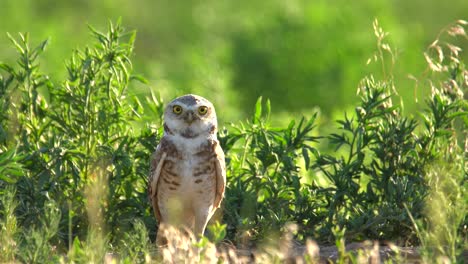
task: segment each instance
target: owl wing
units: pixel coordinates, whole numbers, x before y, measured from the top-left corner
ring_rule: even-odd
[[[157,194],[159,178],[161,171],[163,165],[167,155],[167,153],[161,150],[159,145],[156,150],[153,154],[151,158],[150,167],[149,181],[148,188],[149,195],[153,208],[155,216],[159,223],[161,220],[161,216],[158,204]]]
[[[214,202],[214,208],[219,208],[221,202],[224,196],[226,183],[226,169],[224,153],[218,142],[215,149],[216,157],[215,161],[216,169],[216,194]]]

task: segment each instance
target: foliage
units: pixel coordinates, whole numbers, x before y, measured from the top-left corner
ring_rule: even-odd
[[[346,117],[338,122],[343,132],[331,134],[328,138],[331,144],[335,146],[337,150],[345,148],[344,154],[337,157],[327,154],[318,155],[315,165],[331,183],[329,187],[324,190],[329,205],[328,224],[342,226],[346,225],[353,235],[363,238],[384,239],[395,239],[399,237],[411,237],[411,231],[408,227],[408,217],[404,208],[405,203],[419,217],[426,190],[424,182],[424,160],[430,158],[419,144],[419,139],[415,135],[416,121],[401,117],[398,108],[391,104],[390,95],[385,83],[375,82],[371,79],[365,79],[361,91],[361,105],[357,107],[354,119]]]
[[[154,148],[153,142],[157,134],[156,129],[149,127],[136,131],[132,122],[139,119],[143,109],[131,98],[127,98],[126,88],[131,81],[141,77],[131,75],[131,63],[128,57],[133,51],[134,32],[125,35],[119,23],[115,25],[110,24],[108,33],[104,34],[91,28],[99,44],[89,47],[82,51],[77,50],[67,65],[68,79],[60,84],[52,84],[46,75],[39,72],[37,56],[44,50],[47,42],[43,42],[36,48],[30,49],[27,35],[20,35],[19,41],[10,37],[19,54],[17,69],[2,63],[2,99],[6,115],[2,115],[1,124],[7,134],[3,140],[1,157],[6,163],[2,170],[2,188],[8,184],[16,184],[17,211],[19,225],[33,227],[37,225],[37,216],[47,214],[49,209],[45,206],[51,201],[55,201],[61,212],[60,223],[56,237],[62,250],[77,237],[85,238],[88,228],[87,207],[95,208],[95,213],[105,218],[106,229],[111,233],[111,241],[133,226],[137,217],[150,224],[149,209],[146,205],[146,184],[148,155]],[[93,189],[97,181],[101,185]],[[102,192],[97,198],[96,192]],[[25,174],[20,173],[23,167]]]
[[[221,142],[230,157],[228,173],[228,186],[226,196],[226,213],[224,219],[233,230],[229,230],[231,235],[244,236],[243,231],[266,233],[279,229],[289,221],[296,221],[307,218],[314,209],[314,203],[310,203],[310,198],[314,196],[308,191],[302,191],[301,187],[298,161],[301,157],[299,153],[304,153],[305,157],[309,157],[309,152],[314,151],[310,144],[318,138],[309,135],[313,128],[316,115],[308,120],[304,118],[297,124],[292,120],[286,129],[271,128],[268,124],[268,117],[270,113],[269,101],[266,102],[266,110],[262,111],[262,102],[261,98],[257,101],[255,114],[251,122],[242,123],[233,126],[233,130],[228,134],[222,135]],[[249,234],[255,237],[257,234]],[[240,145],[238,149],[235,145]]]
[[[428,257],[435,255],[455,260],[463,248],[463,227],[466,223],[466,204],[460,202],[466,195],[466,149],[467,105],[463,95],[467,89],[467,71],[456,47],[447,45],[439,49],[435,43],[426,53],[429,69],[435,73],[422,80],[432,86],[432,94],[427,100],[422,119],[403,116],[402,107],[392,102],[397,97],[392,73],[382,61],[384,75],[382,81],[370,76],[364,79],[359,88],[359,103],[354,112],[337,121],[337,129],[327,135],[318,136],[318,113],[292,121],[285,127],[273,127],[270,122],[271,110],[270,100],[258,99],[251,120],[234,123],[220,131],[219,137],[227,158],[227,186],[222,222],[209,227],[212,241],[218,245],[229,239],[240,248],[265,243],[285,233],[289,244],[294,238],[305,242],[308,236],[325,243],[336,242],[340,249],[340,261],[357,259],[344,250],[344,241],[391,240],[401,245],[422,243]],[[128,94],[129,87],[145,80],[132,72],[131,57],[135,38],[135,32],[125,33],[120,23],[110,24],[106,34],[90,27],[96,42],[94,46],[75,51],[67,64],[68,78],[60,83],[53,82],[40,70],[38,58],[48,44],[46,40],[34,48],[30,47],[27,33],[10,38],[20,57],[15,66],[0,62],[0,183],[1,261],[50,262],[68,261],[73,262],[97,262],[117,258],[127,263],[151,261],[152,255],[150,238],[154,238],[156,225],[147,199],[146,188],[149,157],[161,135],[162,110],[165,104],[154,96],[147,98],[145,110],[139,99]],[[202,260],[210,259],[216,251],[214,244],[205,238],[195,245]],[[378,40],[377,62],[385,59],[384,52],[394,54],[384,40],[385,36],[375,23]],[[442,203],[454,204],[456,209],[440,210],[444,217],[434,218],[430,207]],[[437,164],[453,164],[455,177],[435,169]],[[160,253],[172,255],[183,250],[176,245]],[[195,257],[192,244],[185,244],[183,253]],[[464,21],[458,21],[451,29],[465,26]],[[450,52],[448,62],[439,52]],[[437,58],[430,53],[435,50]],[[333,153],[328,146],[336,148]]]
[[[4,189],[1,196],[1,214],[2,218],[0,222],[2,227],[0,235],[1,249],[2,253],[0,259],[3,262],[7,262],[15,258],[15,256],[19,253],[17,245],[19,229],[18,231],[17,220],[14,212],[17,205],[15,198],[15,192],[14,188],[10,186],[10,187]]]

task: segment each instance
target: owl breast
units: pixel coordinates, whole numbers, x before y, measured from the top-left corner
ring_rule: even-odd
[[[182,206],[181,210],[194,210],[194,208],[206,207],[210,211],[216,195],[216,167],[215,162],[216,156],[214,148],[217,141],[209,140],[205,138],[204,143],[202,140],[198,145],[192,140],[189,144],[185,143],[181,144],[174,144],[176,151],[169,155],[163,165],[161,171],[158,188],[158,200],[162,211],[170,210],[167,206],[175,201],[178,205]]]

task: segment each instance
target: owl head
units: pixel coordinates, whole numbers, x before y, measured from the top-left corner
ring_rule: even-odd
[[[207,136],[208,135],[216,135],[217,129],[217,120],[214,105],[206,99],[200,96],[189,94],[177,98],[172,101],[166,106],[164,114],[164,128],[165,134],[173,135],[177,134],[185,138],[195,138],[201,135]]]

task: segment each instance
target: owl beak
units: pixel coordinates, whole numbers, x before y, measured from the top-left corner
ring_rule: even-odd
[[[192,111],[188,111],[185,116],[184,119],[188,124],[194,123],[192,122],[195,120],[194,115]]]

